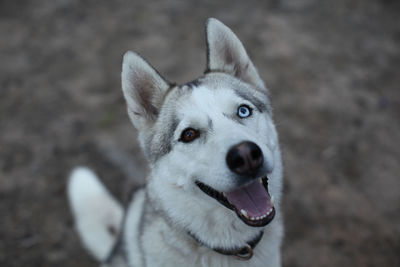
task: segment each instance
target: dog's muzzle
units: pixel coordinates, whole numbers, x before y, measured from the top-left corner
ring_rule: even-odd
[[[206,194],[215,199],[226,207],[236,212],[237,216],[246,224],[253,227],[262,227],[271,222],[275,215],[274,200],[270,195],[268,191],[268,179],[266,175],[265,177],[254,180],[253,182],[244,186],[238,188],[230,192],[220,192],[205,184],[198,181],[196,181],[196,185]]]

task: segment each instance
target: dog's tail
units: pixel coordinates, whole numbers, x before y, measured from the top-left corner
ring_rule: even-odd
[[[72,172],[69,178],[68,187],[68,196],[71,209],[75,219],[75,225],[80,235],[80,237],[84,245],[95,258],[100,261],[105,260],[111,251],[117,239],[121,226],[122,228],[123,212],[121,204],[117,202],[102,184],[94,173],[89,169],[85,167],[77,167]]]

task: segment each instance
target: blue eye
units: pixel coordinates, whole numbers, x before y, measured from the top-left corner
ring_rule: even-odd
[[[245,118],[251,116],[252,112],[252,110],[249,106],[245,105],[242,105],[238,107],[237,114],[240,118]]]

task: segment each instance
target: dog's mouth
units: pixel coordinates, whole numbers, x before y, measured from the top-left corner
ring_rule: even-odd
[[[229,192],[220,192],[205,184],[198,181],[195,182],[198,187],[206,194],[215,199],[226,207],[236,212],[237,216],[245,223],[250,226],[257,227],[261,227],[266,225],[271,222],[275,215],[275,210],[273,200],[268,191],[268,178],[266,177],[260,178],[249,184]]]

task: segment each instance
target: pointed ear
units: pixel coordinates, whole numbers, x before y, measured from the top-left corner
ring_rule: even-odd
[[[264,84],[257,71],[246,52],[244,47],[236,35],[226,26],[218,20],[213,18],[208,18],[206,25],[207,51],[208,71],[222,71],[238,78],[260,89],[265,89]]]
[[[156,119],[160,110],[164,97],[170,86],[168,82],[152,67],[142,58],[134,52],[129,51],[125,53],[123,58],[122,75],[122,85],[123,93],[127,103],[128,113],[133,124],[138,130],[152,125]]]

